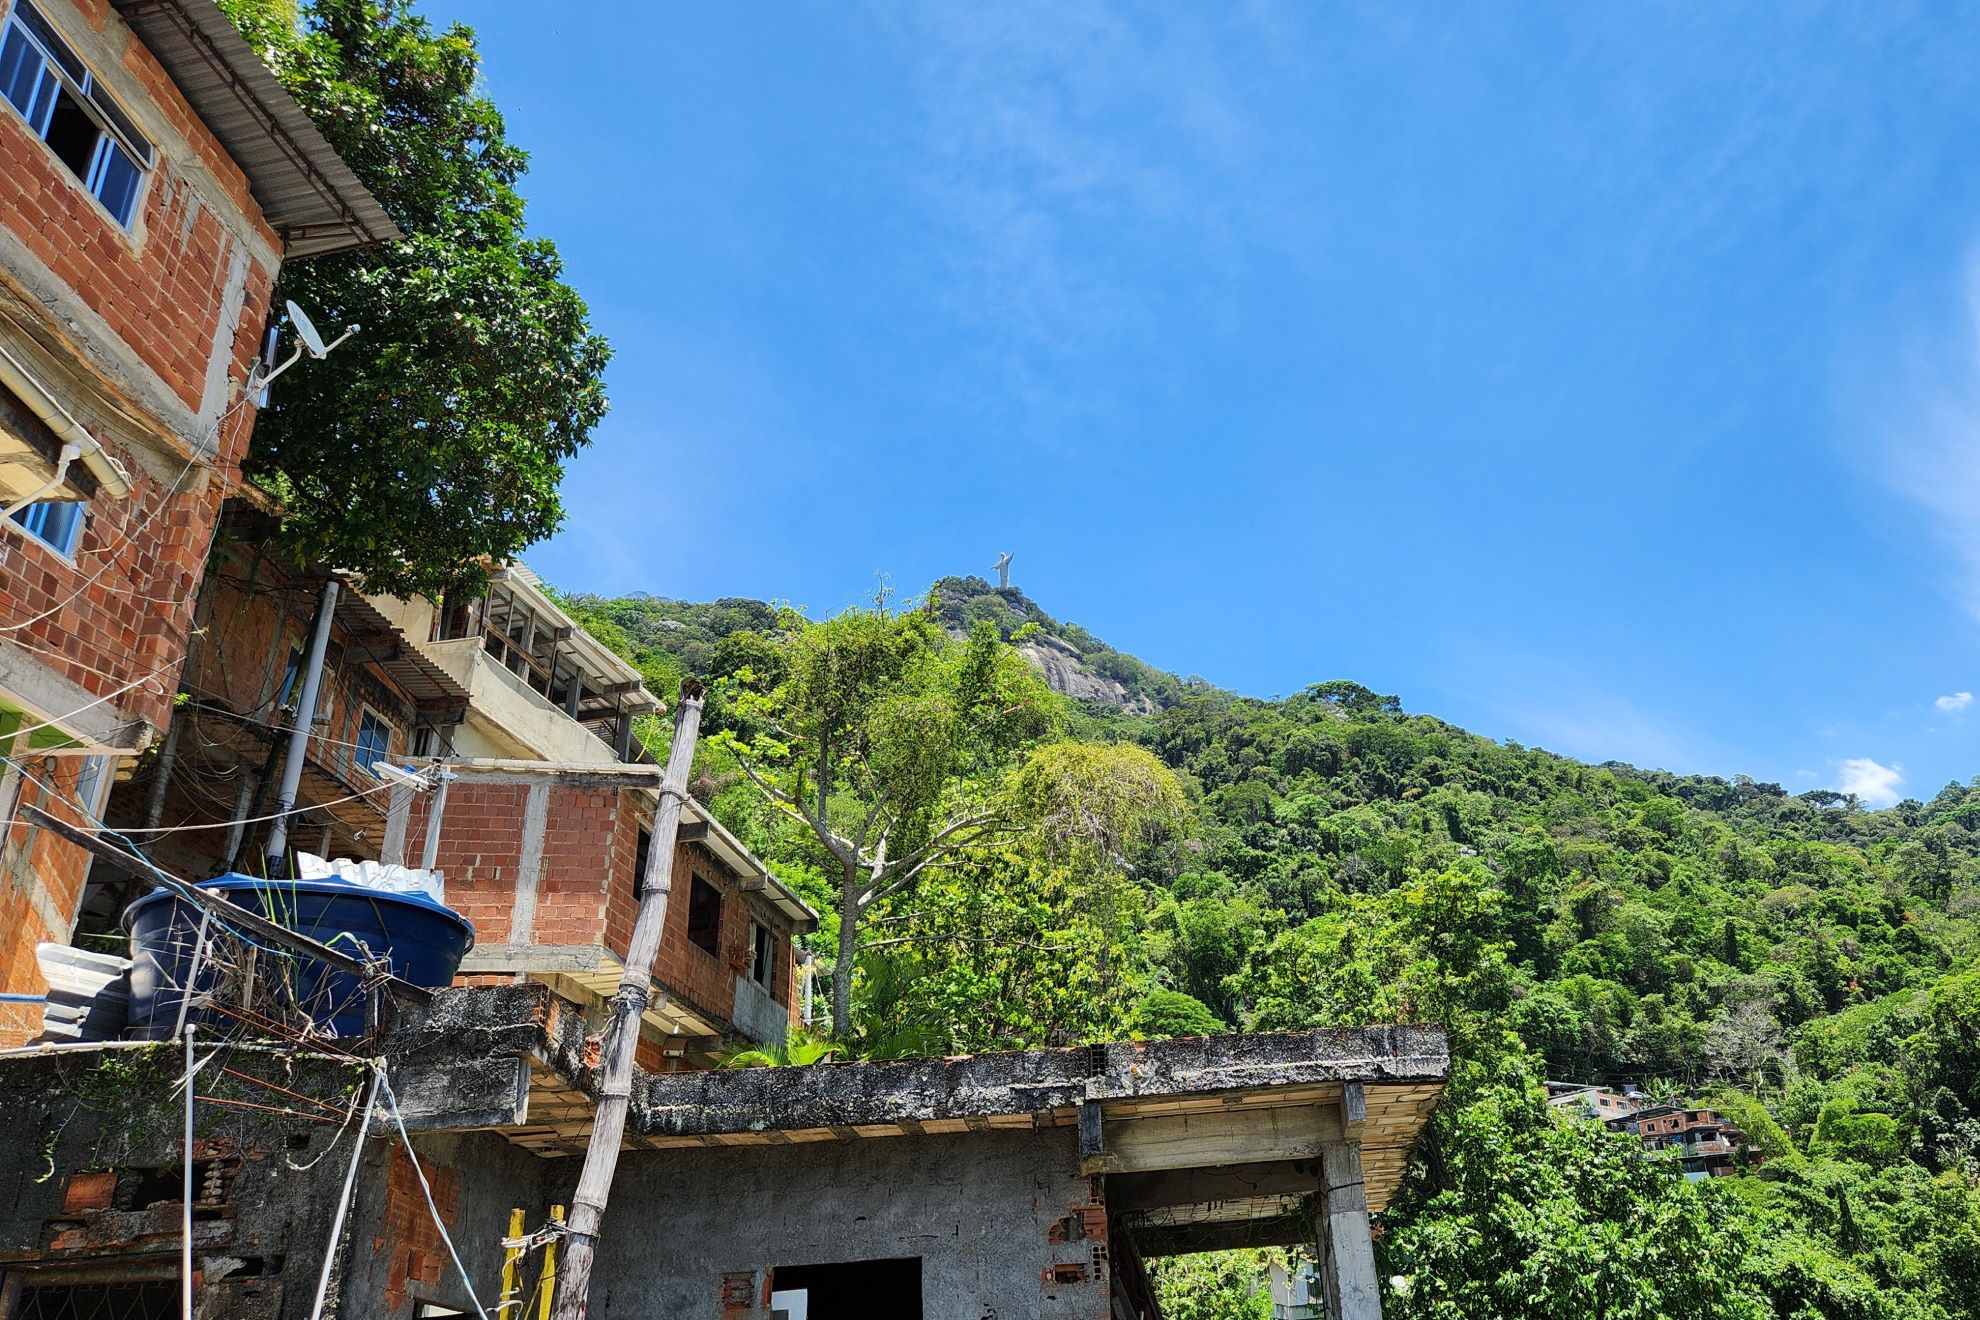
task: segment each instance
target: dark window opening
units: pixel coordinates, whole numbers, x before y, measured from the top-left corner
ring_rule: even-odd
[[[652,837],[650,830],[644,827],[638,829],[632,878],[632,892],[635,898],[643,896],[645,879],[650,862]]]
[[[711,955],[718,954],[721,920],[722,899],[719,890],[699,876],[694,876],[691,885],[688,919],[688,940]]]
[[[89,1283],[48,1286],[28,1286],[22,1289],[15,1316],[22,1320],[177,1320],[180,1312],[180,1289],[177,1280]]]
[[[778,1267],[772,1272],[771,1317],[804,1315],[805,1320],[922,1320],[921,1257],[912,1257],[844,1263]]]
[[[752,922],[752,959],[751,978],[766,990],[771,989],[774,969],[772,958],[774,947],[774,938],[769,928],[758,922]]]
[[[131,225],[139,181],[154,157],[152,147],[50,25],[24,0],[18,0],[11,18],[0,32],[0,95],[20,113],[29,127],[124,227]]]

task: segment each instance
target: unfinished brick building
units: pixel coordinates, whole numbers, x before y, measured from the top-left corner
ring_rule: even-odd
[[[599,1023],[619,981],[635,918],[661,769],[649,764],[575,766],[486,760],[454,763],[436,853],[451,905],[475,922],[478,938],[461,971],[471,981],[540,981],[580,1004]],[[781,1046],[799,1015],[801,988],[795,938],[816,928],[816,915],[703,808],[689,804],[677,842],[672,895],[653,981],[655,994],[644,1016],[639,1062],[652,1071],[714,1063],[731,1037]],[[409,802],[405,837],[423,841],[436,797]]]
[[[235,482],[254,414],[241,389],[267,324],[271,290],[282,261],[383,242],[397,231],[215,6],[200,0],[0,0],[0,513],[0,747],[9,757],[0,788],[0,817],[25,800],[72,819],[97,811],[121,760],[146,749],[169,723],[196,590],[221,501]],[[12,825],[0,845],[0,995],[33,997],[42,988],[33,953],[38,938],[67,939],[86,869],[80,854],[28,825]],[[19,1015],[0,1015],[0,1042],[22,1038]]]

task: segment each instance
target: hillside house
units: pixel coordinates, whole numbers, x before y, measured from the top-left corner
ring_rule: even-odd
[[[151,856],[176,873],[199,880],[231,870],[260,871],[281,764],[295,722],[299,688],[325,581],[337,575],[292,561],[272,548],[275,510],[253,487],[244,487],[223,511],[224,540],[210,563],[192,612],[197,632],[177,681],[181,701],[155,756],[112,792],[103,818],[114,828],[139,831]],[[404,636],[378,606],[355,590],[339,590],[334,604],[322,679],[290,832],[294,846],[325,856],[377,858],[383,845],[388,803],[373,765],[444,747],[447,733],[462,721],[470,694]],[[125,904],[149,887],[101,865],[92,871],[78,931],[112,933]]]
[[[1606,1120],[1632,1114],[1646,1102],[1643,1095],[1632,1087],[1626,1092],[1617,1092],[1598,1085],[1548,1081],[1546,1085],[1550,1107],[1582,1117]]]
[[[242,388],[269,321],[271,291],[282,262],[363,247],[397,236],[391,222],[221,13],[207,0],[0,0],[0,752],[0,818],[31,802],[74,821],[97,813],[116,773],[169,727],[196,592],[222,501],[234,486],[255,413]],[[32,952],[39,939],[67,940],[76,918],[86,870],[83,854],[42,831],[16,822],[0,840],[0,994],[19,1011],[44,988]],[[20,1039],[33,1011],[0,1014],[0,1043]]]
[[[660,707],[635,670],[559,611],[526,568],[497,571],[486,593],[459,607],[337,592],[319,696],[289,836],[292,846],[325,856],[421,863],[439,796],[390,787],[374,768],[381,762],[445,767],[450,780],[433,853],[451,904],[475,923],[479,940],[462,973],[476,984],[537,978],[599,1014],[616,988],[636,912],[659,776],[631,721]],[[117,829],[196,828],[158,835],[149,853],[174,873],[198,879],[233,869],[258,870],[326,570],[292,563],[271,549],[274,509],[248,489],[227,507],[225,544],[202,588],[194,613],[203,632],[181,675],[179,719],[143,772],[114,791],[105,818]],[[798,1015],[802,989],[795,938],[815,928],[816,916],[698,804],[689,805],[676,856],[676,900],[663,941],[640,1059],[654,1069],[711,1064],[732,1039],[781,1045]],[[118,915],[150,884],[102,864],[92,874],[80,931],[114,936]]]
[[[1674,1151],[1689,1181],[1733,1174],[1740,1156],[1748,1154],[1743,1134],[1715,1110],[1674,1105],[1653,1105],[1607,1121],[1609,1129],[1638,1136],[1647,1151]]]

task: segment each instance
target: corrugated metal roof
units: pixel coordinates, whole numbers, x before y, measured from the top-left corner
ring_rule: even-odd
[[[390,241],[401,235],[391,219],[212,0],[112,0],[118,12],[152,51],[194,110],[243,170],[267,221],[283,239],[288,259],[330,254]]]

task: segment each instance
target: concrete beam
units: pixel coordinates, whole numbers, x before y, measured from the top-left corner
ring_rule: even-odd
[[[527,1123],[530,1075],[527,1060],[513,1056],[393,1067],[389,1075],[401,1118],[410,1132],[510,1127]],[[374,1120],[382,1131],[391,1131],[389,1116],[378,1114]]]
[[[1176,1116],[1141,1118],[1107,1124],[1107,1148],[1097,1162],[1107,1174],[1186,1169],[1318,1159],[1324,1147],[1341,1142],[1344,1136],[1336,1108],[1306,1105],[1280,1108],[1237,1109]]]
[[[1268,1219],[1183,1225],[1144,1225],[1131,1228],[1128,1232],[1141,1256],[1145,1258],[1260,1247],[1307,1245],[1312,1241],[1312,1223],[1304,1214],[1294,1213]]]
[[[1320,1168],[1316,1160],[1295,1160],[1210,1169],[1169,1170],[1111,1176],[1106,1185],[1106,1200],[1110,1210],[1123,1213],[1210,1204],[1270,1195],[1313,1194],[1319,1185]]]

